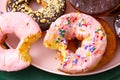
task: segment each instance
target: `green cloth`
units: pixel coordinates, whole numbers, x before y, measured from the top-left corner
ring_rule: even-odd
[[[47,72],[44,71],[36,68],[32,66],[29,67],[23,70],[15,72],[4,72],[0,71],[0,80],[120,80],[120,66],[117,67],[105,72],[93,75],[87,76],[76,76],[78,77],[70,76],[63,76],[54,74]]]

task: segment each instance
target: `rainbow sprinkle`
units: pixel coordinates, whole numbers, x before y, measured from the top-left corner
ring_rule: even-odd
[[[96,49],[95,44],[91,44],[87,45],[84,47],[85,50],[89,50],[92,54]]]
[[[4,14],[1,10],[0,13],[0,14]]]
[[[73,64],[77,64],[78,60],[79,59],[75,59],[72,61]]]
[[[63,38],[65,36],[65,32],[67,31],[60,29],[59,32],[59,36],[60,34]]]
[[[71,23],[70,20],[67,20],[67,24],[70,24]]]
[[[93,47],[88,50],[92,53],[93,53],[96,49],[94,45]]]
[[[56,38],[58,39],[54,42],[56,43],[59,43],[60,42],[60,38]]]

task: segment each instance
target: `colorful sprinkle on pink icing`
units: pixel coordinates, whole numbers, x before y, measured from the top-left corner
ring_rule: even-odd
[[[69,46],[67,45],[67,41],[68,41],[72,39],[77,38],[78,40],[82,40],[81,42],[81,46],[79,46],[77,50],[72,52],[72,51],[65,48],[65,51],[63,53],[63,61],[61,65],[62,66],[61,70],[71,71],[72,73],[72,70],[76,70],[83,71],[90,68],[94,65],[94,61],[96,63],[98,62],[97,59],[100,60],[101,56],[100,57],[96,57],[98,54],[103,55],[104,52],[106,47],[107,41],[106,34],[103,28],[102,27],[96,19],[92,18],[92,17],[82,13],[72,13],[64,15],[57,20],[54,24],[58,26],[58,29],[55,29],[57,33],[55,36],[58,36],[55,39],[51,38],[57,42],[55,43],[60,43],[60,47]],[[50,30],[49,34],[51,32]],[[54,27],[49,27],[52,28]],[[105,45],[104,47],[102,46]],[[59,39],[58,37],[59,36]],[[62,43],[62,46],[61,45]]]
[[[4,14],[1,10],[0,13],[0,14]]]

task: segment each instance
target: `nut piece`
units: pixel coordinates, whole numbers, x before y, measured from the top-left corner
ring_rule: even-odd
[[[38,16],[42,15],[38,12],[35,14]]]
[[[14,8],[13,7],[12,12],[15,12],[17,10]]]
[[[48,20],[44,19],[41,19],[40,22],[42,23],[44,23]]]
[[[25,1],[23,0],[18,0],[19,3]]]
[[[42,0],[36,0],[38,4],[39,3],[40,5],[41,1]]]

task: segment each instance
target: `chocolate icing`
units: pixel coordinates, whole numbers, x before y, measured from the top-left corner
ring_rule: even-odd
[[[108,12],[115,8],[119,5],[120,5],[120,0],[70,0],[70,2],[73,6],[74,7],[80,11],[88,14],[95,15],[101,14],[107,12]]]

